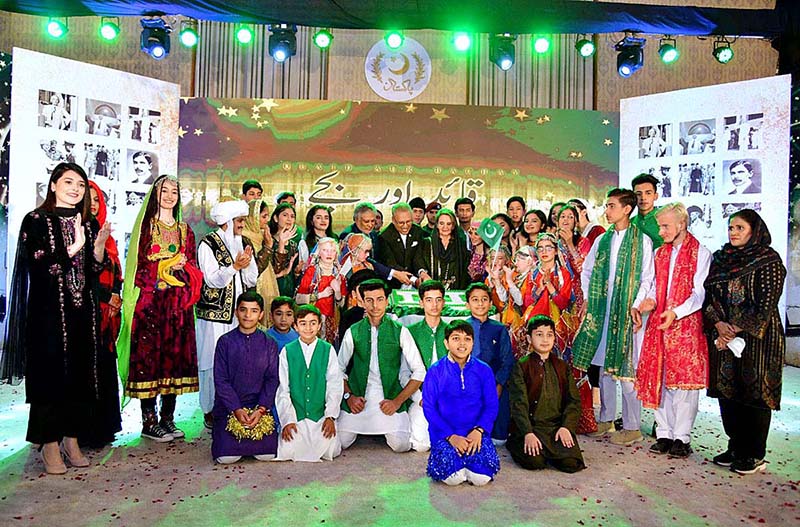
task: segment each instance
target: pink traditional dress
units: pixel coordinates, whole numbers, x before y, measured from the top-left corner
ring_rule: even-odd
[[[336,268],[326,274],[318,262],[307,267],[301,279],[297,292],[299,294],[310,295],[310,303],[319,309],[323,317],[321,333],[324,341],[331,342],[338,342],[339,311],[334,294],[323,298],[318,298],[318,294],[330,286],[332,281],[339,275]],[[342,297],[347,297],[346,282],[341,280],[341,291]]]

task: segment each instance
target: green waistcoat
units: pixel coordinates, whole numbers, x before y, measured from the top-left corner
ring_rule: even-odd
[[[631,218],[631,223],[633,224],[647,235],[651,239],[654,251],[664,243],[659,233],[659,228],[656,216],[656,214],[660,207],[655,207],[654,209],[644,216],[637,214]]]
[[[441,358],[447,354],[444,335],[445,331],[445,324],[440,320],[435,333],[431,329],[424,319],[411,325],[407,328],[416,343],[426,368],[426,370],[430,368],[432,361],[434,342],[436,343],[437,358]]]
[[[290,394],[298,422],[304,419],[318,421],[324,416],[326,397],[326,376],[331,345],[318,338],[309,366],[307,366],[299,340],[291,341],[285,348],[288,370]]]
[[[385,316],[378,327],[378,355],[380,376],[385,399],[394,399],[403,389],[399,380],[402,351],[400,344],[401,325]],[[354,346],[352,361],[352,368],[348,376],[348,384],[353,395],[361,397],[365,396],[371,356],[371,327],[369,319],[365,318],[350,327]],[[410,404],[410,398],[399,407],[398,412],[406,411]],[[342,411],[351,412],[345,401],[342,401]]]

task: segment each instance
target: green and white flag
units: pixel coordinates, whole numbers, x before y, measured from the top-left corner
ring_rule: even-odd
[[[492,250],[498,249],[501,243],[504,232],[503,227],[494,222],[489,218],[485,218],[481,223],[477,230],[477,233]]]

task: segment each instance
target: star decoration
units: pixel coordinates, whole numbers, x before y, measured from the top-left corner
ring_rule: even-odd
[[[536,121],[538,125],[542,125],[544,123],[544,119],[541,117],[540,117],[536,119]]]
[[[280,105],[272,98],[268,99],[264,99],[261,104],[261,108],[262,107],[267,110],[266,111],[271,113],[271,111],[274,107],[278,107]]]
[[[614,143],[613,142],[610,138],[606,138],[603,142],[605,146],[610,146]]]
[[[446,108],[444,108],[440,110],[433,108],[433,115],[429,118],[437,120],[441,125],[442,120],[450,118],[450,116],[446,115]]]
[[[256,124],[257,128],[259,128],[260,129],[264,127],[265,123],[264,121],[258,121]]]
[[[551,117],[550,116],[545,114],[542,118],[544,122],[549,122],[551,121]]]
[[[342,109],[339,110],[339,112],[341,115],[345,115],[346,112],[343,107]]]
[[[522,110],[516,110],[516,114],[514,117],[515,119],[519,119],[520,122],[524,121],[525,119],[529,117],[525,110],[524,109]]]
[[[417,108],[413,103],[409,103],[411,104],[405,105],[405,112],[408,113],[415,113],[415,112]]]
[[[254,113],[258,113],[260,109],[260,106],[258,105],[254,105],[251,107],[251,111]]]
[[[255,121],[258,121],[260,118],[260,113],[256,111],[251,114],[251,119]]]
[[[227,115],[228,109],[227,111],[227,107],[223,105],[222,107],[217,108],[218,115]]]
[[[6,64],[6,62],[4,61],[0,61],[0,69],[5,68]]]
[[[182,139],[188,131],[189,130],[186,130],[181,127],[179,127],[179,129],[177,132],[178,137]]]
[[[608,119],[603,119],[602,122],[602,124],[606,126],[610,125],[610,120]]]
[[[486,119],[485,121],[484,119],[484,123],[488,128],[488,126],[492,126],[494,124],[490,119]]]
[[[569,156],[576,159],[578,152],[574,151],[570,151]]]
[[[195,98],[196,97],[180,97],[181,101],[185,103],[187,103],[191,100]]]
[[[195,136],[199,136],[203,134],[204,133],[202,129],[195,129],[193,133]]]

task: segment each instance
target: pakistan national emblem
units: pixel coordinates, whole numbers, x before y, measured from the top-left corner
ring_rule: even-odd
[[[402,46],[398,49],[390,49],[383,39],[376,43],[367,54],[365,64],[365,74],[368,83],[374,92],[384,99],[395,101],[405,101],[413,99],[425,90],[430,80],[431,70],[431,60],[425,48],[418,42],[412,38],[406,37]]]

